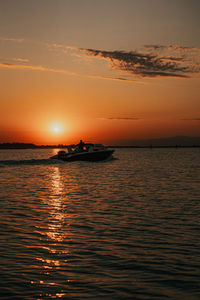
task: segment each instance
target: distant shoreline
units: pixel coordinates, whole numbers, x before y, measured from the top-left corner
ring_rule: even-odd
[[[155,146],[153,145],[149,145],[151,146],[109,146],[109,148],[151,148],[149,149],[154,148],[200,148],[200,145],[191,145],[193,146],[187,145],[170,145],[172,146],[165,145],[161,146],[163,145],[159,146],[155,145]]]
[[[66,148],[69,146],[67,145],[60,144],[58,145],[38,145],[27,143],[1,143],[0,145],[0,149],[2,150],[27,149],[47,149],[62,148]],[[148,149],[157,148],[200,148],[200,145],[184,145],[178,144],[176,145],[144,145],[146,146],[138,145],[113,145],[107,146],[110,148],[150,148]]]

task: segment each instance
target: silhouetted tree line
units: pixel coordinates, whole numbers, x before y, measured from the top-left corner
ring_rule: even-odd
[[[41,145],[39,146],[32,143],[1,143],[0,145],[0,149],[29,149],[46,148],[63,148],[67,146],[65,145]]]

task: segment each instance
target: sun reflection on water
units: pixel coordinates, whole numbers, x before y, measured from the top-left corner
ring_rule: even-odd
[[[47,185],[49,192],[48,197],[43,199],[43,203],[45,208],[45,215],[47,212],[47,217],[42,226],[38,229],[38,233],[43,236],[42,242],[46,244],[42,246],[43,250],[41,256],[36,258],[39,264],[41,264],[41,272],[40,281],[36,283],[37,282],[32,281],[31,284],[35,284],[40,286],[41,291],[43,291],[45,286],[45,291],[40,295],[41,299],[45,298],[48,295],[49,298],[60,298],[65,296],[67,292],[67,286],[70,281],[68,277],[64,278],[65,284],[65,291],[63,288],[63,284],[59,280],[59,276],[55,276],[62,271],[67,272],[68,262],[67,255],[69,255],[69,250],[64,243],[63,243],[69,233],[69,226],[70,216],[65,212],[66,198],[64,194],[64,186],[60,172],[60,167],[54,166],[49,174],[49,179]]]
[[[61,180],[60,172],[58,167],[54,167],[53,171],[51,175],[51,181],[50,188],[51,192],[49,201],[48,206],[49,204],[49,220],[48,227],[49,231],[47,232],[47,236],[52,240],[56,242],[62,242],[63,240],[63,234],[62,229],[65,219],[65,215],[63,212],[63,184]]]

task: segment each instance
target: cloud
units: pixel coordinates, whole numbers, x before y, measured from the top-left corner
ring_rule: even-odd
[[[181,45],[144,45],[144,48],[154,50],[156,51],[171,50],[178,52],[183,51],[199,51],[200,49],[199,47],[179,46]]]
[[[71,72],[67,70],[61,69],[55,69],[38,65],[32,65],[16,64],[8,63],[2,62],[4,63],[0,63],[0,67],[3,68],[21,69],[29,70],[42,71],[44,71],[57,73],[61,73],[71,75],[78,75],[77,73]]]
[[[87,77],[93,79],[101,79],[105,80],[118,81],[125,82],[134,83],[132,82],[136,83],[143,84],[145,83],[142,81],[137,80],[128,78],[118,77],[101,76],[99,75],[84,75]]]
[[[77,56],[81,55],[79,53],[79,51],[80,53],[79,48],[75,47],[75,46],[59,44],[57,43],[45,43],[46,47],[50,50],[48,51],[54,51],[61,52],[65,54],[69,54],[73,56]]]
[[[130,121],[136,121],[141,120],[141,118],[133,117],[108,117],[106,118],[105,116],[104,118],[100,118],[98,119],[105,120],[115,120]]]
[[[90,60],[91,57],[97,59],[103,59],[108,62],[109,67],[113,70],[121,72],[107,76],[103,74],[91,75],[93,74],[81,74],[78,72],[74,72],[62,69],[55,69],[47,66],[35,65],[31,65],[28,59],[24,58],[14,58],[10,61],[11,63],[1,62],[0,63],[1,68],[25,69],[52,72],[85,77],[123,82],[146,83],[138,78],[155,78],[159,77],[166,78],[170,77],[173,78],[188,78],[200,75],[200,48],[196,47],[189,47],[177,45],[144,45],[139,51],[128,51],[116,50],[112,51],[84,48],[79,48],[75,46],[67,45],[56,43],[39,42],[23,39],[0,37],[0,41],[33,43],[37,46],[39,45],[45,47],[50,51],[55,51],[56,55],[61,54],[71,56],[75,56],[81,59]],[[82,61],[73,60],[75,67],[79,67]]]
[[[122,71],[129,76],[116,76],[109,77],[99,76],[99,78],[105,79],[132,82],[130,81],[135,80],[130,77],[141,78],[147,77],[151,78],[158,77],[190,78],[196,74],[200,73],[200,48],[194,47],[185,47],[177,45],[146,45],[139,51],[125,51],[117,50],[111,51],[76,47],[68,45],[55,44],[49,44],[49,49],[54,49],[58,51],[62,51],[63,53],[85,59],[91,57],[105,60],[109,63],[109,67],[114,70]],[[96,76],[87,76],[91,78]]]
[[[23,58],[13,58],[13,62],[14,61],[22,63],[25,63],[29,62],[29,59]]]
[[[82,77],[86,77],[92,79],[101,79],[106,80],[123,81],[130,82],[143,83],[137,80],[134,80],[123,78],[108,77],[104,76],[92,75],[87,75],[79,73],[73,72],[63,69],[56,69],[39,65],[35,65],[21,64],[20,63],[28,62],[28,60],[26,59],[15,59],[20,62],[19,63],[19,64],[10,63],[4,62],[0,62],[0,68],[5,68],[26,70],[41,71],[51,72],[55,73],[59,73],[69,75]]]
[[[21,43],[25,40],[24,39],[10,38],[4,37],[0,37],[0,41],[4,41],[13,42]]]
[[[198,118],[185,118],[179,120],[186,121],[200,121],[200,117],[196,117]]]
[[[86,77],[92,79],[97,79],[108,80],[126,82],[133,82],[141,84],[143,84],[143,82],[138,80],[131,79],[120,77],[112,77],[96,75],[89,75],[83,74],[76,72],[72,72],[68,70],[64,69],[58,69],[47,67],[46,67],[39,65],[35,65],[23,64],[29,62],[29,60],[27,59],[15,58],[17,59],[12,59],[12,61],[16,61],[20,63],[14,63],[0,62],[0,68],[5,68],[26,70],[41,71],[51,72],[56,73],[60,73],[68,75],[83,77]]]
[[[137,77],[171,77],[186,78],[190,77],[194,73],[200,73],[200,66],[199,61],[195,62],[193,58],[186,57],[185,55],[178,56],[168,55],[161,56],[160,53],[144,52],[128,51],[130,52],[114,50],[114,51],[99,50],[93,49],[80,48],[80,51],[85,53],[88,56],[95,58],[99,58],[107,60],[109,63],[111,68],[114,69],[127,72],[130,75]],[[168,46],[150,45],[149,48],[156,50],[165,50],[173,46]],[[185,47],[186,50],[194,48]],[[148,48],[147,46],[144,47]]]

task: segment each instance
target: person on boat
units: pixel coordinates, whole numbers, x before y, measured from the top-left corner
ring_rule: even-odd
[[[80,152],[84,151],[84,148],[85,144],[81,139],[79,143],[77,146],[77,147]]]

